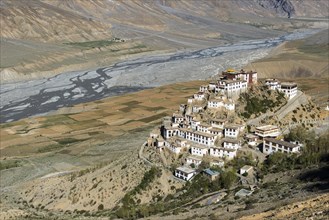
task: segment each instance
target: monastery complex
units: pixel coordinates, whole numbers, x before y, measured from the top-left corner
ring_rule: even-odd
[[[236,104],[240,94],[248,92],[250,88],[258,84],[257,72],[246,72],[242,70],[238,72],[234,70],[230,69],[218,75],[216,80],[211,82],[207,85],[200,86],[199,91],[187,99],[187,103],[179,105],[179,110],[173,113],[172,117],[164,117],[161,127],[152,131],[148,140],[148,146],[153,147],[160,151],[167,150],[177,156],[185,152],[189,154],[184,165],[175,170],[174,175],[178,178],[188,181],[194,176],[196,172],[195,168],[199,166],[205,156],[212,158],[211,164],[216,165],[220,167],[224,166],[225,161],[231,160],[237,156],[237,152],[242,148],[245,143],[251,146],[255,146],[263,142],[263,153],[268,154],[279,151],[285,153],[297,153],[300,149],[299,145],[276,139],[281,133],[280,127],[272,125],[263,125],[256,128],[255,133],[246,133],[246,123],[237,117],[235,112]],[[281,82],[275,79],[265,79],[265,85],[271,90],[277,90],[285,94],[288,100],[294,97],[297,93],[297,84]]]

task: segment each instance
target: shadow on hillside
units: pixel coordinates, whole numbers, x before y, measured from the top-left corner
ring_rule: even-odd
[[[306,189],[304,190],[311,191],[329,191],[329,165],[324,165],[326,166],[320,167],[320,168],[307,171],[299,176],[298,179],[304,182],[309,182],[310,184],[304,188]]]

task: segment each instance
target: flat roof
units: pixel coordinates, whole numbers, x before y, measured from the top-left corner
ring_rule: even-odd
[[[227,128],[238,129],[244,125],[232,124],[227,124],[223,127]]]
[[[195,171],[196,170],[183,166],[177,168],[175,169],[185,173],[194,173]]]
[[[279,140],[274,138],[266,138],[263,140],[268,141],[274,143],[279,144],[286,147],[291,148],[299,147],[298,146],[298,145],[288,142]]]
[[[221,147],[213,146],[211,148],[217,149],[230,152],[234,152],[238,150],[234,149]]]
[[[181,148],[181,146],[178,146],[177,143],[171,143],[171,147],[172,146],[175,148]]]
[[[223,98],[219,97],[214,97],[212,98],[211,98],[207,101],[216,102],[224,102]]]
[[[227,122],[227,119],[211,119],[211,121],[216,122]]]
[[[238,139],[228,138],[223,138],[222,141],[223,142],[235,143],[239,143],[239,140]]]
[[[281,85],[281,89],[282,87],[282,86],[287,87],[297,86],[297,84],[293,82],[282,82]]]
[[[253,168],[253,167],[249,165],[245,165],[240,169],[249,170]]]
[[[207,130],[211,131],[215,131],[222,132],[223,130],[224,129],[213,127],[211,127],[211,128]]]
[[[241,80],[236,80],[226,79],[224,80],[218,80],[224,82],[228,84],[234,83],[245,82],[247,81]]]
[[[217,136],[215,134],[205,133],[197,131],[194,131],[193,133],[201,136],[208,137],[212,137]]]
[[[211,176],[214,176],[219,175],[219,172],[211,170],[212,169],[206,168],[208,169],[204,169],[203,172]]]
[[[261,130],[268,130],[279,129],[279,127],[274,125],[266,125],[262,126],[256,127],[256,129]]]
[[[258,138],[258,136],[254,134],[249,134],[251,133],[247,134],[244,136],[247,138]]]
[[[209,147],[205,145],[197,144],[195,142],[191,142],[191,149],[192,147],[196,148],[205,149],[209,149]]]
[[[211,125],[204,122],[202,122],[198,125],[200,126],[207,127],[211,127]]]

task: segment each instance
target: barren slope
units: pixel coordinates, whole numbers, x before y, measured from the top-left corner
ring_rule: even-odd
[[[329,72],[329,67],[328,58],[329,54],[328,29],[325,30],[310,37],[306,39],[293,41],[285,43],[279,47],[271,54],[265,58],[252,63],[252,66],[260,73],[260,77],[286,77],[290,78],[301,77],[328,77]]]
[[[222,1],[204,1],[192,0],[168,1],[164,0],[144,1],[139,0],[123,1],[109,1],[97,0],[93,1],[73,0],[62,1],[58,0],[12,0],[14,1],[4,0],[0,2],[1,38],[0,44],[1,48],[0,72],[2,83],[10,81],[25,80],[49,76],[71,70],[80,70],[114,63],[119,59],[131,54],[137,54],[147,51],[165,52],[190,48],[202,48],[249,39],[255,39],[271,37],[283,34],[278,30],[291,30],[302,27],[309,27],[315,25],[314,20],[301,20],[287,19],[288,13],[292,16],[324,17],[328,15],[328,1],[271,1],[267,2],[258,0]],[[106,41],[111,40],[114,36],[125,40],[126,44],[116,44],[115,48],[102,45]],[[95,41],[95,47],[82,47],[63,44],[69,42]]]

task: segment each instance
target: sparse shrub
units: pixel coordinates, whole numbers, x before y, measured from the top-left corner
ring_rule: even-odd
[[[173,215],[178,215],[180,211],[178,208],[173,211]]]
[[[99,211],[104,210],[104,205],[102,204],[101,203],[98,207],[98,209]]]
[[[197,203],[191,206],[193,207],[190,208],[194,209],[199,208],[202,206],[198,203]]]

